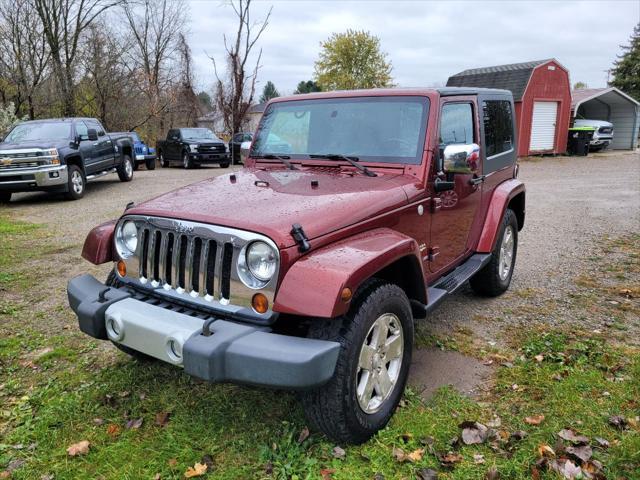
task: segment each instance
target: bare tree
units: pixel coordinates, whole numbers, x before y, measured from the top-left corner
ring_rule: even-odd
[[[271,14],[271,8],[263,20],[255,22],[250,19],[250,7],[253,0],[239,0],[229,2],[238,18],[238,27],[234,41],[228,41],[225,34],[224,39],[227,71],[224,76],[220,77],[214,57],[212,58],[216,80],[215,86],[216,104],[223,117],[225,128],[229,134],[240,131],[244,120],[254,99],[257,74],[260,64],[262,49],[258,53],[256,62],[251,72],[247,74],[247,66],[250,54],[256,43],[266,28]]]
[[[120,3],[124,0],[29,0],[34,7],[42,26],[44,36],[50,52],[53,71],[59,87],[63,103],[63,115],[72,116],[76,113],[75,95],[77,59],[83,33],[94,21],[97,17],[110,8]]]
[[[49,52],[43,37],[42,28],[32,5],[25,2],[11,2],[7,0],[1,0],[0,5],[0,68],[2,75],[14,85],[13,101],[16,115],[20,112],[26,101],[29,118],[35,118],[34,94],[40,85],[45,75],[49,58]]]
[[[172,104],[174,96],[166,93],[171,90],[179,75],[172,67],[179,45],[182,32],[186,24],[186,7],[183,0],[141,0],[137,2],[128,2],[122,6],[129,24],[133,43],[129,58],[133,66],[132,74],[138,81],[138,87],[147,99],[148,104],[147,113],[132,128],[151,122],[161,133],[164,129],[163,115]]]

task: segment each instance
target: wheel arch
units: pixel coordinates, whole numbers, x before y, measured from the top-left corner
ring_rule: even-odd
[[[354,294],[366,280],[375,277],[394,283],[404,290],[408,297],[424,303],[426,299],[426,289],[423,271],[421,265],[419,248],[415,240],[391,229],[382,228],[356,235],[309,253],[298,260],[290,267],[283,277],[274,302],[274,311],[281,313],[312,317],[333,318],[348,312],[352,297],[346,301],[342,300],[341,294],[346,287]]]
[[[524,225],[525,211],[525,187],[524,183],[516,179],[512,179],[502,183],[496,187],[493,193],[489,204],[476,251],[479,253],[488,253],[492,252],[504,214],[507,208],[515,208],[514,212],[518,221],[518,229],[521,230]]]
[[[86,175],[86,173],[84,163],[80,155],[72,155],[70,156],[65,158],[65,163],[67,166],[71,165],[75,165],[79,167],[82,172]]]

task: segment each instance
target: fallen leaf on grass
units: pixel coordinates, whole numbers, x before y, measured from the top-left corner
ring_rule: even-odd
[[[107,427],[107,434],[112,437],[116,437],[120,434],[121,430],[120,426],[116,424],[109,424]]]
[[[3,471],[1,472],[0,473],[0,479],[9,479],[11,476],[11,472],[7,471]]]
[[[598,445],[600,447],[604,449],[608,448],[610,445],[609,441],[606,440],[606,439],[598,437],[597,438],[596,436],[595,441]]]
[[[415,463],[420,461],[423,457],[425,450],[424,448],[417,449],[409,453],[404,452],[402,449],[395,447],[392,450],[392,454],[395,460],[399,462],[406,462]]]
[[[500,475],[496,468],[497,467],[492,467],[486,472],[485,476],[485,480],[498,480],[500,477]]]
[[[463,460],[463,456],[458,453],[453,452],[449,452],[439,457],[442,466],[447,468],[451,468]]]
[[[93,421],[94,425],[100,426],[104,424],[104,420],[101,418],[94,418]]]
[[[416,472],[416,476],[418,480],[437,480],[438,476],[437,472],[431,469],[428,469],[424,468],[426,469],[421,469]]]
[[[549,464],[551,469],[555,471],[568,480],[583,478],[583,474],[582,469],[574,464],[571,460],[565,459],[558,460],[554,460]]]
[[[536,362],[540,363],[544,360],[544,356],[541,354],[537,355],[534,358]]]
[[[335,469],[321,469],[320,472],[322,479],[323,480],[331,480],[333,472],[334,473],[335,473]]]
[[[143,418],[138,418],[140,419],[133,419],[129,420],[126,424],[126,428],[129,429],[138,429],[142,426],[143,422]]]
[[[488,432],[488,428],[484,425],[477,422],[470,422],[462,422],[459,426],[459,428],[462,428],[462,433],[461,437],[464,444],[466,445],[479,444],[484,442],[487,438]]]
[[[476,464],[483,464],[485,463],[485,459],[484,455],[480,454],[474,454],[473,456],[475,465]]]
[[[300,444],[304,442],[310,435],[310,432],[308,427],[306,425],[301,431],[298,437],[298,438],[297,442]]]
[[[171,414],[170,412],[158,412],[155,417],[155,424],[161,427],[162,427],[166,426],[169,420],[169,418]]]
[[[333,457],[339,459],[344,459],[346,456],[346,451],[342,448],[338,446],[337,446],[333,448],[332,453]]]
[[[525,419],[525,423],[529,424],[530,425],[539,425],[545,419],[544,415],[541,414],[539,415],[527,417]]]
[[[609,417],[608,421],[610,425],[620,430],[622,430],[626,429],[628,425],[627,421],[623,416],[619,415],[613,415]]]
[[[67,452],[69,456],[77,456],[87,454],[89,451],[90,445],[90,441],[84,440],[77,443],[73,444],[67,448]]]
[[[547,458],[551,458],[555,457],[555,451],[550,446],[545,444],[542,444],[538,446],[538,453],[540,457]]]
[[[184,477],[187,478],[199,477],[205,475],[207,471],[208,468],[206,464],[198,463],[197,463],[192,467],[188,467],[184,474]]]
[[[583,445],[575,447],[571,446],[566,448],[566,453],[572,457],[580,462],[585,463],[589,461],[593,453],[591,447],[587,445]]]
[[[589,443],[589,439],[585,436],[581,435],[576,435],[572,430],[568,429],[564,429],[557,433],[559,437],[574,444],[574,445],[587,444]]]

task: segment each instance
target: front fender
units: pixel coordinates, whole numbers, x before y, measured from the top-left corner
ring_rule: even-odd
[[[415,256],[421,266],[419,248],[416,240],[389,229],[381,228],[353,236],[315,251],[303,257],[290,267],[283,278],[275,299],[274,311],[284,313],[308,316],[330,318],[345,314],[350,304],[341,300],[341,293],[346,286],[354,292],[366,280],[395,261],[408,256]],[[424,285],[424,275],[420,272],[423,277],[421,285]]]
[[[525,193],[525,186],[523,182],[517,179],[512,179],[499,184],[494,191],[486,215],[485,220],[476,251],[480,253],[488,253],[492,252],[500,227],[506,209],[509,204],[517,195]],[[522,203],[522,217],[524,222],[524,200]]]
[[[113,253],[112,249],[114,233],[116,224],[116,219],[99,225],[93,228],[87,236],[84,243],[82,253],[83,258],[96,265],[106,263],[113,260]]]

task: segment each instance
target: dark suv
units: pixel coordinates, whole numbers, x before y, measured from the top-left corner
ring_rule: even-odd
[[[169,129],[166,140],[158,141],[156,147],[158,158],[162,167],[168,167],[174,162],[180,162],[186,170],[207,163],[219,164],[221,168],[226,168],[231,164],[225,143],[210,130],[206,128],[181,128],[179,129]]]

